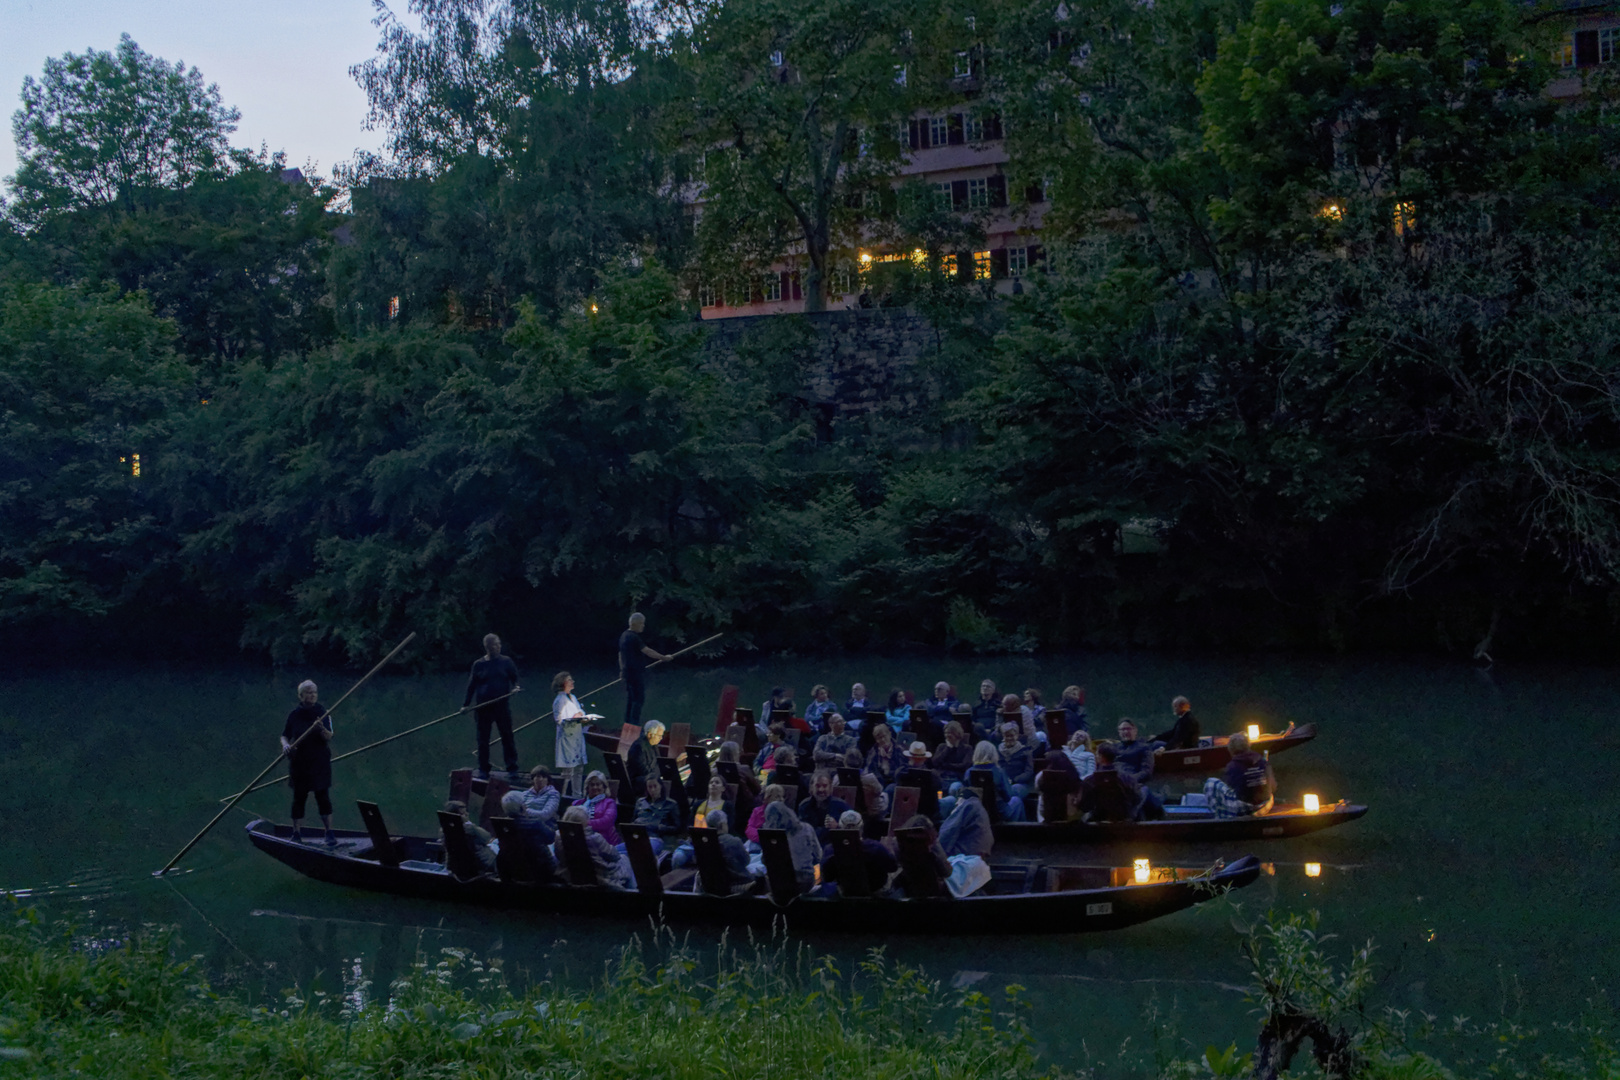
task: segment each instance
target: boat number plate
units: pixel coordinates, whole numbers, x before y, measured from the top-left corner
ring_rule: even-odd
[[[1113,906],[1111,902],[1096,903],[1088,904],[1086,910],[1087,916],[1099,916],[1112,914],[1113,910]]]
[[[1284,830],[1282,826],[1271,826],[1263,829],[1263,835],[1268,836],[1279,836],[1283,834]]]
[[[1182,763],[1186,764],[1195,764],[1201,762],[1201,755],[1185,756]]]

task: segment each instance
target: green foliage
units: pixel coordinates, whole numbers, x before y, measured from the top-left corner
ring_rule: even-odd
[[[1062,1075],[1037,1060],[1020,1014],[1025,1007],[1009,987],[1004,1012],[986,995],[971,992],[953,1000],[919,971],[890,963],[878,952],[847,975],[829,958],[765,947],[702,958],[662,937],[651,950],[632,945],[609,963],[601,986],[582,994],[540,983],[521,996],[507,991],[497,969],[457,950],[419,959],[408,974],[384,989],[352,984],[342,997],[287,991],[278,1006],[251,1006],[213,991],[188,964],[169,961],[170,940],[153,936],[106,949],[33,930],[0,931],[0,1000],[7,1004],[0,1042],[29,1077],[75,1071],[112,1079],[155,1075],[297,1077],[376,1075],[759,1077],[778,1074],[785,1060],[827,1076],[959,1078]]]
[[[169,436],[186,409],[196,407],[189,373],[171,350],[172,327],[154,317],[142,299],[92,290],[0,281],[0,623],[58,627],[135,602],[174,546],[153,488],[164,471]]]
[[[158,190],[182,188],[200,178],[230,169],[226,136],[235,129],[239,111],[224,106],[217,86],[204,84],[200,71],[149,56],[125,33],[115,52],[88,51],[47,60],[42,80],[24,79],[22,105],[12,118],[19,159],[18,173],[7,181],[14,199],[8,211],[19,220],[33,225],[55,213],[115,204],[129,210]]]

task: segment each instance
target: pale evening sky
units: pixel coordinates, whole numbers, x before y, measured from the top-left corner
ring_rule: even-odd
[[[383,133],[364,130],[366,98],[348,74],[349,66],[372,57],[377,39],[370,0],[0,0],[0,178],[15,173],[16,156],[11,124],[25,76],[39,77],[46,57],[91,49],[111,51],[125,31],[150,55],[200,68],[206,82],[218,84],[225,102],[243,114],[231,143],[254,150],[266,143],[270,151],[286,150],[289,164],[302,167],[312,160],[321,175],[330,175],[333,165],[350,159],[357,148],[380,149]],[[389,4],[402,15],[406,0]]]

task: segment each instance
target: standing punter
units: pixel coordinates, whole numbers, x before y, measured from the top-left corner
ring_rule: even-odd
[[[489,745],[492,724],[499,729],[506,771],[512,773],[518,771],[518,759],[513,732],[509,695],[520,690],[518,670],[511,659],[501,654],[501,640],[491,632],[482,639],[487,654],[473,663],[463,706],[476,705],[478,778],[487,780],[491,767]]]
[[[337,844],[332,828],[332,807],[329,796],[331,777],[331,756],[328,744],[333,736],[332,721],[325,707],[318,703],[318,687],[313,681],[306,680],[298,686],[299,704],[288,714],[280,740],[283,754],[288,757],[289,783],[293,790],[291,807],[292,841],[302,842],[301,827],[309,794],[313,792],[318,812],[325,827],[325,843],[331,847]],[[318,731],[300,739],[314,725]]]
[[[624,723],[639,725],[646,692],[645,674],[648,658],[659,662],[673,659],[645,645],[640,636],[645,627],[645,617],[641,612],[631,613],[628,622],[628,628],[621,636],[618,643],[620,672],[627,689],[627,708]]]

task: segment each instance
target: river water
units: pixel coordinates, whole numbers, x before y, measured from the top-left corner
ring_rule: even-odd
[[[801,707],[818,681],[841,699],[857,679],[878,696],[899,685],[923,695],[941,678],[972,694],[987,675],[1005,690],[1039,686],[1051,702],[1068,682],[1084,684],[1095,732],[1127,714],[1166,727],[1173,694],[1190,696],[1206,732],[1317,721],[1319,738],[1274,760],[1284,796],[1310,792],[1371,805],[1363,820],[1297,840],[1198,850],[1082,853],[1073,862],[1127,861],[1138,854],[1184,865],[1253,851],[1272,869],[1239,897],[1245,912],[1318,910],[1343,949],[1373,939],[1382,980],[1379,1000],[1399,1008],[1482,1021],[1505,1017],[1544,1027],[1568,1018],[1620,975],[1620,922],[1614,915],[1618,797],[1611,763],[1620,744],[1608,715],[1620,689],[1615,671],[1547,666],[1482,672],[1455,664],[1370,660],[1192,659],[1102,654],[1032,659],[787,659],[715,666],[688,658],[653,673],[646,716],[711,731],[720,686],[731,682],[755,708],[777,682],[796,687]],[[332,702],[355,675],[221,667],[213,669],[8,671],[0,680],[0,888],[23,891],[44,916],[116,933],[144,924],[177,925],[187,948],[251,990],[297,983],[337,990],[356,967],[380,986],[418,954],[458,947],[501,960],[513,978],[587,979],[638,929],[618,923],[458,908],[349,891],[307,880],[252,850],[241,829],[254,815],[286,819],[286,788],[253,794],[186,858],[181,875],[150,877],[242,783],[270,761],[298,680],[314,674]],[[1192,1054],[1211,1043],[1251,1045],[1254,1032],[1232,913],[1211,905],[1114,934],[914,939],[831,934],[807,939],[810,948],[854,960],[876,945],[954,985],[1024,986],[1034,1032],[1048,1058],[1071,1067],[1110,1057],[1127,1037],[1140,1047],[1152,1012],[1173,1018]],[[359,829],[354,798],[380,802],[394,831],[433,834],[448,769],[471,763],[471,719],[459,718],[334,768],[338,825]],[[376,677],[336,713],[335,754],[451,711],[462,701],[459,675]],[[547,710],[556,658],[519,657],[529,689],[514,712],[526,718]],[[518,737],[523,764],[553,760],[549,720]],[[589,699],[616,724],[623,706],[617,689]],[[607,666],[572,669],[582,689],[610,680]],[[718,930],[691,929],[694,944],[717,941]]]

